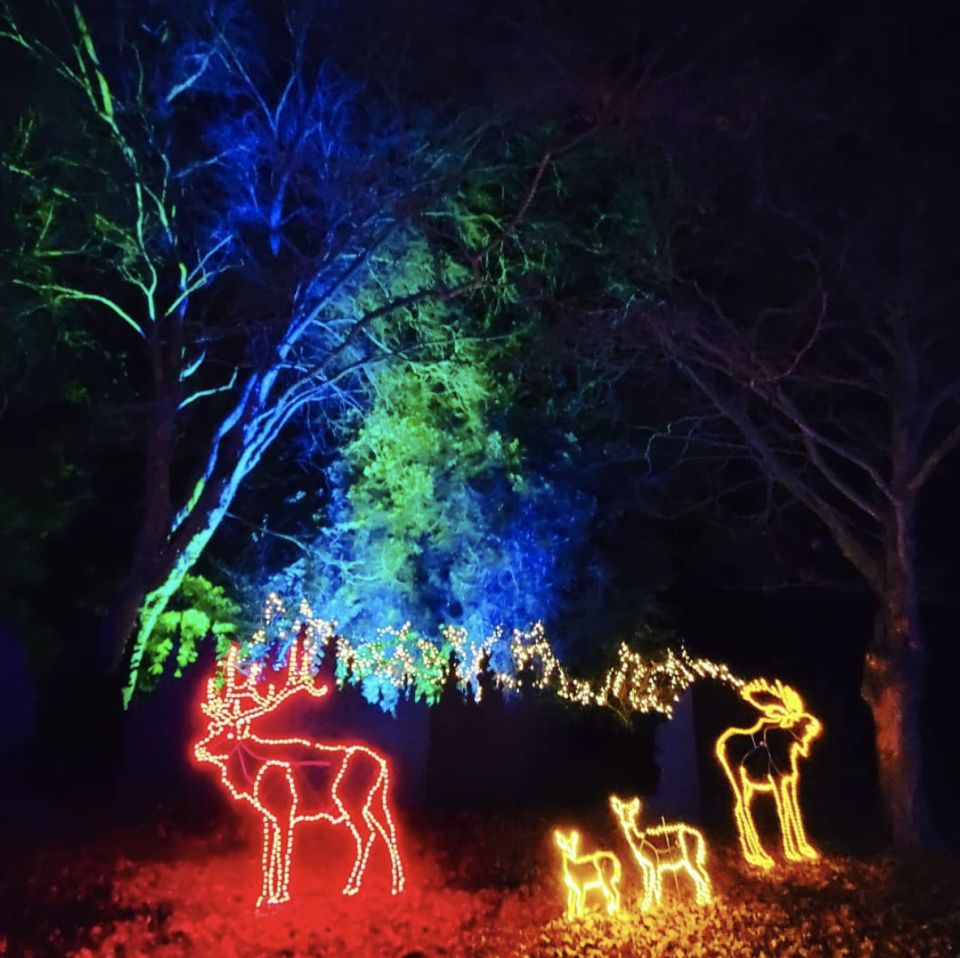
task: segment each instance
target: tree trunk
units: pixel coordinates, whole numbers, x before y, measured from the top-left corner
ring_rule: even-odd
[[[906,851],[930,842],[932,835],[923,781],[921,719],[924,676],[924,650],[919,628],[913,552],[912,503],[896,504],[888,524],[885,594],[877,614],[873,639],[866,653],[861,693],[872,712],[875,729],[879,782],[885,810],[895,848]]]
[[[145,597],[164,576],[160,560],[169,535],[172,509],[171,500],[170,468],[173,457],[177,405],[176,400],[176,370],[169,367],[164,358],[164,350],[158,327],[154,326],[146,342],[151,370],[152,404],[145,437],[143,478],[140,519],[129,571],[121,583],[115,604],[109,637],[111,672],[118,673],[128,657],[129,643],[136,630]]]
[[[214,496],[198,505],[191,514],[188,522],[181,530],[185,537],[176,548],[168,548],[162,552],[159,580],[155,587],[142,595],[135,624],[139,623],[125,658],[129,668],[129,677],[123,691],[124,707],[128,706],[136,686],[143,657],[155,626],[188,573],[201,556],[226,515],[245,473],[234,472],[229,481],[208,484],[207,490],[214,490]]]

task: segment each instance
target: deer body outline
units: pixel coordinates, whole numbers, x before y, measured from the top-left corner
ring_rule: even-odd
[[[695,884],[697,905],[711,902],[711,882],[706,867],[706,841],[698,829],[684,823],[661,824],[644,829],[640,828],[638,822],[642,807],[640,799],[636,797],[629,801],[620,800],[616,795],[610,797],[610,803],[630,848],[642,872],[644,889],[641,907],[645,911],[655,902],[661,904],[664,872],[686,871]]]
[[[319,699],[327,693],[327,687],[314,685],[310,672],[310,649],[305,643],[303,659],[299,660],[296,642],[291,648],[284,685],[278,690],[272,683],[262,695],[256,684],[259,671],[255,666],[244,682],[238,682],[237,647],[233,646],[225,659],[224,694],[217,694],[215,679],[210,678],[201,710],[207,717],[206,735],[193,746],[197,761],[218,766],[221,780],[234,800],[248,803],[262,816],[262,886],[257,905],[288,902],[294,830],[298,824],[323,820],[350,829],[358,851],[343,893],[352,895],[359,891],[374,841],[381,837],[389,853],[391,865],[391,891],[395,894],[403,890],[404,878],[389,802],[389,766],[383,757],[364,745],[328,745],[298,737],[263,737],[253,730],[252,724],[301,691]],[[323,769],[330,787],[318,788],[304,773]]]
[[[566,917],[573,918],[582,915],[588,892],[597,889],[601,890],[606,900],[606,910],[610,915],[619,911],[621,901],[619,887],[621,876],[621,863],[613,852],[599,851],[586,855],[578,855],[579,833],[574,829],[566,836],[559,830],[554,831],[555,840],[562,853],[563,861],[564,882],[568,890]]]
[[[717,740],[715,752],[734,793],[734,814],[743,853],[748,863],[767,869],[774,865],[774,861],[760,843],[752,808],[753,801],[757,794],[771,794],[774,800],[781,830],[784,855],[790,861],[817,860],[819,855],[807,838],[798,799],[799,760],[808,756],[811,743],[821,734],[822,726],[819,720],[807,711],[800,695],[792,688],[777,681],[772,684],[764,679],[756,679],[739,690],[742,697],[762,714],[750,728],[728,728]]]

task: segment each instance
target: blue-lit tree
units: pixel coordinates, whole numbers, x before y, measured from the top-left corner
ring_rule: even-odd
[[[357,431],[333,452],[307,442],[304,457],[332,462],[325,475],[326,498],[311,521],[277,539],[282,552],[295,540],[299,548],[295,561],[277,574],[278,549],[259,554],[248,604],[274,591],[294,610],[301,595],[324,619],[333,619],[350,642],[379,643],[387,659],[404,642],[415,659],[424,651],[428,673],[438,648],[445,659],[452,650],[443,627],[463,629],[472,644],[500,635],[486,647],[496,671],[509,672],[512,629],[525,631],[542,621],[561,656],[583,657],[588,668],[597,668],[611,648],[599,635],[622,638],[639,630],[649,598],[646,564],[635,561],[629,596],[612,594],[610,574],[591,546],[601,524],[611,522],[611,498],[599,509],[596,476],[579,438],[588,432],[594,445],[606,412],[604,375],[593,364],[578,371],[557,360],[556,339],[564,324],[542,308],[561,301],[571,308],[602,293],[609,309],[625,310],[637,290],[617,286],[615,270],[624,271],[610,244],[636,249],[636,259],[655,258],[649,214],[641,192],[628,190],[622,162],[610,144],[597,140],[555,163],[555,183],[563,186],[540,195],[536,215],[522,238],[523,260],[497,296],[456,306],[479,317],[459,324],[484,330],[483,338],[463,340],[433,363],[401,361],[373,370],[358,393]],[[494,180],[482,170],[469,177],[455,201],[462,211],[451,220],[467,250],[483,249],[500,225],[489,200],[496,190],[519,204],[528,185],[501,161]],[[362,676],[367,697],[392,707],[398,691],[389,678],[373,670]],[[418,327],[432,339],[440,339],[453,307],[449,302],[440,310],[421,306]],[[296,629],[277,627],[253,654],[284,657]],[[503,152],[525,153],[531,166],[537,162],[537,133],[511,141]],[[646,545],[631,542],[631,550],[647,552]]]
[[[443,627],[456,626],[475,644],[485,642],[503,626],[502,637],[487,648],[497,670],[510,671],[509,642],[513,628],[526,629],[542,619],[556,636],[570,590],[582,568],[581,556],[595,508],[593,497],[577,487],[575,473],[576,439],[571,435],[555,434],[551,462],[538,462],[519,440],[504,433],[517,388],[496,379],[495,352],[485,348],[484,357],[463,355],[454,363],[398,363],[381,369],[370,381],[362,425],[328,473],[332,496],[320,518],[320,533],[300,535],[304,556],[260,586],[290,598],[303,596],[353,642],[379,641],[378,632],[387,627],[387,646],[406,622],[412,626],[411,635],[444,648]],[[367,696],[391,708],[398,689],[372,675],[364,678]],[[285,641],[259,651],[283,657],[293,636],[289,631]]]
[[[468,249],[452,230],[423,232],[428,213],[445,222],[468,213],[448,200],[482,134],[441,123],[419,111],[404,117],[393,102],[338,70],[322,7],[294,4],[268,22],[259,22],[244,3],[212,2],[181,5],[165,19],[156,5],[118,30],[119,44],[102,49],[77,4],[52,5],[59,40],[30,29],[4,7],[0,37],[40,63],[67,102],[57,113],[39,108],[25,111],[4,150],[3,176],[17,193],[15,281],[48,308],[109,316],[126,332],[131,387],[145,410],[138,532],[112,618],[112,658],[116,669],[129,662],[128,700],[160,618],[219,528],[244,481],[292,419],[312,408],[314,425],[330,437],[345,427],[373,373],[392,361],[442,363],[455,358],[465,335],[454,312],[426,330],[420,312],[504,281],[503,243],[515,233],[555,156],[569,146],[546,151],[515,211],[504,210],[483,244]]]

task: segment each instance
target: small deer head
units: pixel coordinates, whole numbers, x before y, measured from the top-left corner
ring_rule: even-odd
[[[207,718],[206,735],[194,745],[194,757],[200,762],[222,763],[232,754],[238,742],[250,736],[251,721],[272,711],[285,701],[301,691],[318,698],[327,694],[327,685],[316,686],[309,671],[316,645],[303,641],[301,656],[298,642],[291,645],[284,683],[280,686],[270,682],[262,692],[256,685],[262,668],[254,664],[244,678],[238,666],[239,647],[232,645],[222,665],[224,682],[222,689],[218,693],[216,675],[207,681],[205,697],[201,702],[201,711]]]
[[[760,678],[749,683],[742,688],[740,693],[744,700],[761,712],[767,724],[789,731],[797,742],[800,753],[804,756],[808,755],[811,743],[822,733],[822,725],[818,719],[807,711],[802,697],[792,687],[785,685],[778,680],[771,684],[765,679]]]
[[[628,801],[621,800],[615,795],[611,795],[610,800],[611,807],[614,813],[624,827],[628,827],[635,831],[638,830],[637,822],[642,811],[642,802],[638,796]]]
[[[579,833],[575,830],[571,830],[567,836],[558,829],[554,832],[556,843],[567,858],[577,858],[577,849],[579,841]]]

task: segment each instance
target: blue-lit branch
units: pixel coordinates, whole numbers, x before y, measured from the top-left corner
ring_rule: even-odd
[[[449,326],[425,338],[416,327],[423,304],[454,300],[489,282],[487,261],[526,213],[549,159],[563,150],[548,151],[518,212],[505,212],[506,231],[455,269],[437,265],[437,257],[404,210],[441,208],[477,138],[439,125],[407,128],[368,89],[341,73],[314,36],[311,17],[287,18],[288,49],[283,56],[260,50],[267,35],[244,3],[215,0],[167,8],[167,19],[151,21],[147,11],[136,25],[137,50],[126,42],[115,56],[102,58],[79,8],[65,3],[61,12],[74,31],[64,50],[26,33],[7,7],[0,8],[0,37],[37,59],[79,94],[80,109],[71,118],[87,152],[82,165],[75,161],[76,138],[40,140],[37,117],[23,120],[15,146],[3,157],[4,173],[16,179],[25,240],[19,281],[52,308],[79,301],[105,308],[136,334],[150,371],[143,390],[150,396],[141,526],[116,616],[114,655],[118,666],[132,645],[130,693],[155,623],[221,523],[242,484],[292,418],[309,405],[323,406],[328,428],[339,429],[338,410],[356,406],[369,369],[397,359],[437,361],[458,348],[458,332]],[[205,449],[178,504],[170,464],[186,459],[176,444],[190,432],[189,453]],[[285,63],[282,76],[271,75],[265,63]],[[195,434],[214,420],[203,446]]]

